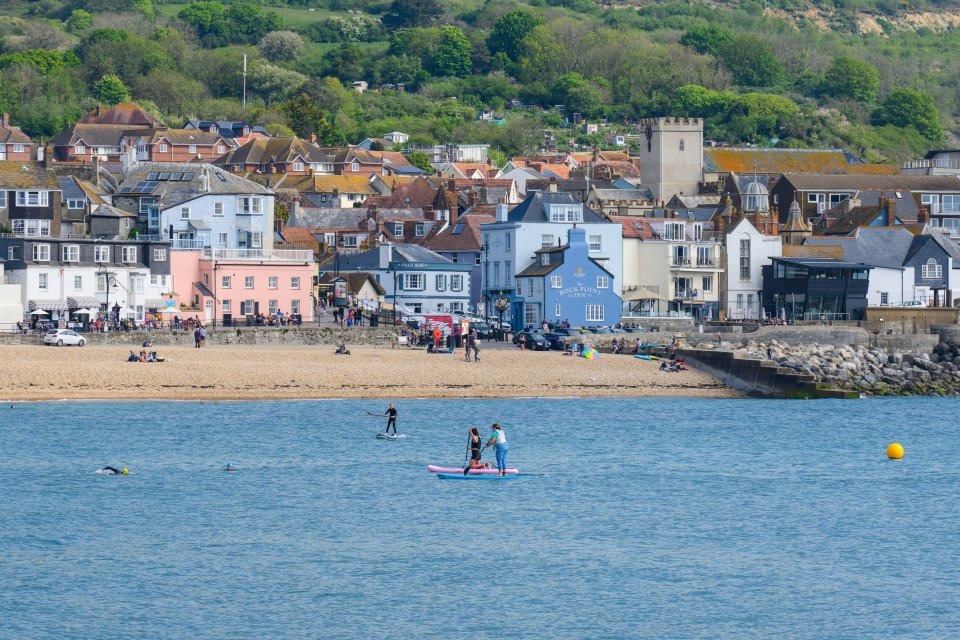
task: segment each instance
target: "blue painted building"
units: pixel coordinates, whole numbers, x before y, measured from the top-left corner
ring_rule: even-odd
[[[572,326],[612,326],[621,320],[622,301],[614,286],[615,276],[591,256],[584,229],[575,227],[567,231],[568,241],[567,245],[544,247],[536,251],[534,263],[516,275],[517,290],[515,299],[522,306],[522,313],[514,314],[512,322],[514,329],[541,324],[544,320],[554,323],[569,321]]]

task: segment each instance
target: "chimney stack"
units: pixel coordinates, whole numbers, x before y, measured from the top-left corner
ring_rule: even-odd
[[[2,117],[2,123],[5,128],[9,125],[9,116],[7,112],[3,112]]]
[[[379,269],[384,270],[388,269],[393,259],[393,249],[392,245],[389,241],[385,241],[379,245]]]
[[[919,208],[917,219],[919,224],[927,224],[929,221],[929,212],[928,207],[923,206]]]
[[[496,222],[507,222],[509,210],[508,204],[501,203],[496,206]]]
[[[887,201],[886,216],[886,226],[891,226],[895,224],[896,218],[896,197],[888,197]]]
[[[552,193],[556,193],[558,190],[557,182],[556,177],[551,177],[550,180],[548,187],[548,191]]]
[[[316,145],[317,139],[317,137],[315,133],[311,133],[310,138],[310,140],[311,144]]]

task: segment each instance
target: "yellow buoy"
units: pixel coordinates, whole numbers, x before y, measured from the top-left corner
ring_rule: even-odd
[[[904,452],[903,446],[898,443],[892,443],[887,446],[886,452],[889,459],[894,460],[899,460],[903,458]]]

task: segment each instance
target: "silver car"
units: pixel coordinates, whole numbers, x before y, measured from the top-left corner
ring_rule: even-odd
[[[75,345],[81,347],[85,345],[85,341],[84,337],[74,331],[67,329],[50,329],[43,337],[43,344],[60,346],[69,345]]]

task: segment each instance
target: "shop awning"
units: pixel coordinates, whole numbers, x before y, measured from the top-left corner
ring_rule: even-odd
[[[96,298],[88,297],[67,297],[67,303],[70,309],[78,309],[99,308],[101,303]]]
[[[206,285],[201,282],[194,282],[193,285],[196,290],[204,297],[208,297],[212,298],[215,297],[213,293]]]
[[[28,304],[30,311],[39,310],[54,311],[63,312],[68,311],[69,307],[67,301],[59,300],[30,300]]]
[[[629,302],[645,300],[667,300],[662,296],[645,287],[639,287],[634,290],[624,293],[621,300]]]

